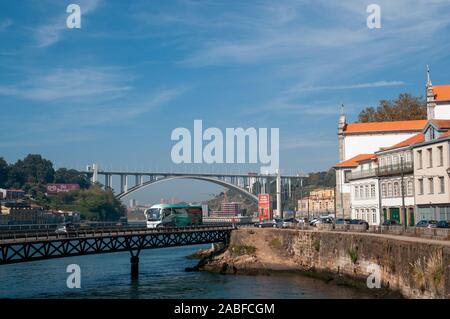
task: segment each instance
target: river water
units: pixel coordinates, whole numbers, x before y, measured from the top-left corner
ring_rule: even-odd
[[[240,276],[213,274],[201,272],[186,272],[184,268],[194,266],[198,260],[189,260],[184,257],[201,248],[208,248],[208,245],[193,246],[146,250],[142,251],[140,255],[140,275],[138,281],[130,280],[130,256],[128,252],[63,258],[50,260],[0,266],[0,298],[182,298],[186,299],[193,298],[280,298],[284,299],[329,298],[366,298],[370,297],[367,293],[351,288],[328,284],[321,280],[309,278],[301,275],[285,274],[266,276]],[[81,289],[68,289],[66,283],[67,278],[66,267],[70,264],[79,264],[81,271]]]

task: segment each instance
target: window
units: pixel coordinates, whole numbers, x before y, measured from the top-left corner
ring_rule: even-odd
[[[417,158],[418,166],[417,164],[418,169],[422,169],[422,151],[420,150],[418,151],[417,152]]]
[[[445,194],[445,182],[444,177],[439,177],[439,181],[440,189],[439,193],[443,194],[444,192]]]
[[[364,190],[362,185],[358,187],[360,187],[360,198],[364,198]]]
[[[355,219],[359,219],[359,211],[357,208],[355,211],[355,216],[356,214]]]
[[[432,162],[433,161],[432,154],[432,148],[428,148],[427,150],[428,158],[428,168],[429,168],[433,167]]]
[[[406,162],[411,162],[411,153],[410,152],[406,152]]]
[[[439,160],[438,166],[443,166],[443,146],[439,146],[438,148]]]
[[[424,194],[424,186],[423,179],[418,179],[418,184],[419,194],[422,195]]]
[[[369,187],[369,185],[365,185],[365,198],[370,198]]]
[[[349,178],[351,174],[351,170],[345,170],[344,173],[344,182],[347,183],[349,182]]]
[[[433,180],[435,179],[431,178],[428,178],[429,190],[429,194],[434,194],[434,185]]]
[[[381,157],[380,166],[383,167],[386,165],[384,156],[382,159]]]
[[[381,186],[382,190],[382,197],[386,197],[387,196],[387,192],[386,185],[384,182]]]
[[[399,184],[398,182],[394,182],[393,189],[393,196],[396,197],[400,196]]]
[[[392,183],[388,183],[388,195],[386,196],[391,197],[392,197]]]
[[[413,183],[410,179],[407,183],[407,194],[408,196],[412,196],[413,194]]]
[[[400,165],[397,164],[399,163],[398,158],[398,156],[394,155],[393,158],[393,167],[396,168]]]
[[[377,222],[376,210],[374,209],[372,209],[372,221],[375,225]]]
[[[359,186],[355,186],[355,194],[354,192],[355,199],[358,199],[359,197]]]
[[[376,196],[375,188],[375,184],[371,184],[370,189],[371,187],[371,198],[375,198]]]

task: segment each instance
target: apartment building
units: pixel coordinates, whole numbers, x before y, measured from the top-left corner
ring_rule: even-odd
[[[380,210],[379,189],[379,185],[377,176],[378,162],[377,158],[375,154],[366,154],[355,160],[355,165],[348,176],[351,192],[350,194],[351,198],[351,219],[361,219],[367,221],[371,225],[380,225]],[[338,215],[337,218],[342,217]]]
[[[412,152],[412,145],[425,141],[423,133],[420,133],[388,148],[384,148],[375,153],[379,161],[378,175],[381,193],[381,213],[382,221],[389,220],[394,220],[404,225],[405,215],[406,212],[406,224],[412,226],[416,223],[415,213],[414,182]],[[403,210],[404,206],[405,212]]]
[[[450,220],[450,149],[449,145],[450,141],[450,133],[448,130],[450,127],[450,121],[438,120],[431,120],[424,129],[424,141],[413,146],[414,171],[415,185],[414,189],[417,215],[418,220],[424,219],[441,220]]]

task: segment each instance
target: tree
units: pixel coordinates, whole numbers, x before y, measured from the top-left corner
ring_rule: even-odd
[[[0,157],[0,186],[1,188],[6,187],[7,184],[9,167],[8,163],[5,161],[3,157]]]
[[[372,107],[368,107],[361,111],[358,117],[358,122],[376,122],[389,121],[412,120],[426,119],[427,115],[426,104],[425,100],[421,97],[415,97],[407,93],[403,93],[395,100],[380,100],[377,108]]]
[[[49,206],[56,209],[79,211],[84,218],[92,220],[103,221],[115,221],[126,214],[126,209],[120,201],[114,195],[111,189],[104,190],[93,184],[89,189],[85,189],[64,193],[62,192],[50,198]]]
[[[17,161],[13,166],[14,170],[18,170],[17,171],[24,176],[21,176],[25,179],[25,183],[36,184],[44,184],[53,182],[55,173],[52,162],[44,158],[40,155],[34,154],[29,154],[22,160]]]
[[[73,169],[60,168],[55,172],[54,179],[55,183],[74,183],[79,185],[81,189],[86,189],[89,187],[90,183],[86,175],[83,174]]]

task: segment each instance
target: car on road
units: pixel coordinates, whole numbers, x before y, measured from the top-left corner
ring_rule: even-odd
[[[438,223],[436,220],[420,220],[416,225],[416,227],[432,228],[436,228]]]
[[[56,234],[67,234],[67,229],[66,225],[61,225],[57,227],[55,231]]]
[[[395,226],[400,225],[398,221],[396,220],[391,220],[387,219],[389,220],[385,220],[382,225],[385,226]]]
[[[255,227],[262,228],[272,227],[273,228],[281,228],[283,223],[283,221],[279,219],[272,219],[270,220],[265,220],[255,223]]]
[[[351,219],[350,224],[351,225],[364,225],[366,230],[369,228],[369,225],[367,221],[359,219]]]
[[[297,223],[305,224],[308,223],[308,219],[306,218],[297,218]]]
[[[438,228],[450,228],[450,223],[447,221],[442,220],[438,222],[436,226]]]
[[[335,224],[350,224],[351,219],[347,219],[340,218],[336,219]]]
[[[282,221],[282,228],[284,228],[295,227],[298,222],[297,219],[293,218],[287,218]]]
[[[333,219],[329,217],[324,217],[326,218],[317,218],[312,220],[310,224],[310,226],[315,226],[319,224],[331,224],[333,223]]]

